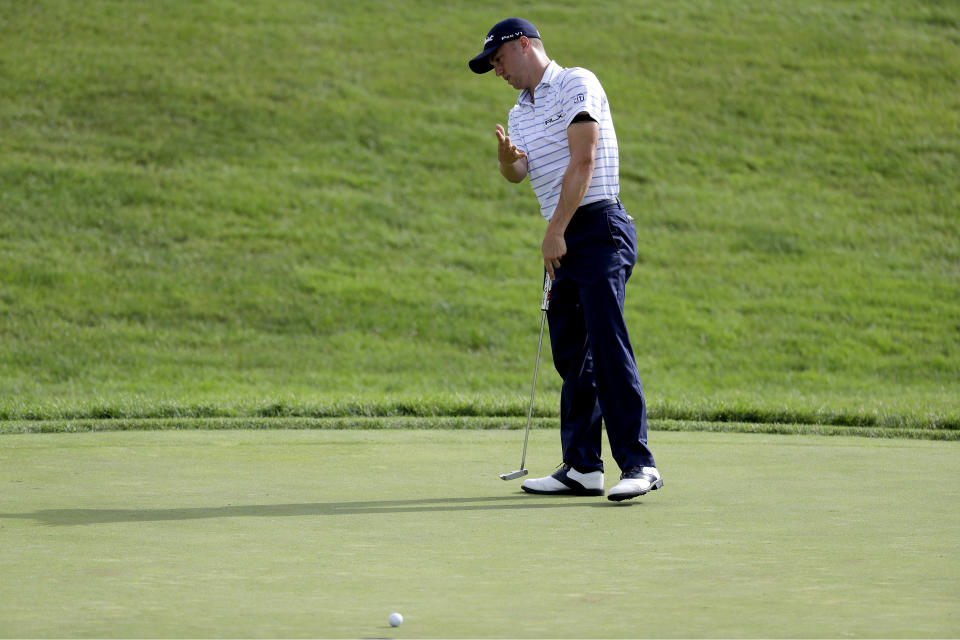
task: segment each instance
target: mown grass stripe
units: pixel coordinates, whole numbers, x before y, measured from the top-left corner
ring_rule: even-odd
[[[104,405],[45,409],[0,407],[0,421],[16,422],[126,420],[194,420],[211,419],[256,421],[265,420],[388,418],[458,419],[494,419],[525,418],[529,406],[520,401],[447,401],[415,400],[349,401],[311,404],[274,403],[250,407],[162,404]],[[824,410],[764,409],[730,406],[703,407],[666,405],[651,407],[649,415],[652,420],[668,420],[686,422],[824,426],[914,430],[960,431],[960,415],[883,413],[876,411],[849,412]],[[539,404],[534,407],[534,417],[557,419],[557,408]]]
[[[31,420],[0,421],[0,434],[53,433],[73,433],[115,431],[218,430],[270,430],[416,429],[459,430],[523,429],[526,423],[525,418],[513,416],[493,417],[447,416],[340,416],[336,417],[293,417],[273,418],[251,417],[77,419]],[[879,438],[897,438],[954,441],[960,440],[960,431],[924,428],[902,428],[835,425],[831,424],[771,423],[724,421],[718,422],[664,419],[651,421],[651,431],[714,432],[801,435],[848,436]],[[534,429],[556,428],[556,419],[539,417],[531,422]]]

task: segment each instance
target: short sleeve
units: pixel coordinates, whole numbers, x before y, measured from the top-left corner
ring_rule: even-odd
[[[565,76],[561,85],[560,97],[566,121],[564,126],[569,126],[578,113],[587,112],[596,122],[601,122],[601,115],[606,97],[602,87],[594,74],[587,69],[579,68],[571,68]]]

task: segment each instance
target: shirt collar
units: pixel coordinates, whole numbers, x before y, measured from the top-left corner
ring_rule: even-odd
[[[554,82],[562,69],[559,64],[551,60],[544,72],[543,76],[535,91],[536,92],[542,87],[548,86]],[[529,90],[525,89],[519,94],[517,104],[525,104],[529,105],[533,104],[533,100]]]

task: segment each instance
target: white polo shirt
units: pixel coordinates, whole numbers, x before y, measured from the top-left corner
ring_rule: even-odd
[[[552,218],[560,196],[563,175],[570,162],[569,145],[566,130],[576,115],[584,111],[599,123],[599,136],[595,167],[591,182],[580,206],[605,199],[617,198],[619,191],[619,160],[617,140],[605,92],[594,74],[584,68],[564,68],[551,61],[534,93],[536,99],[532,101],[529,91],[523,89],[508,116],[508,133],[512,143],[527,153],[528,173],[531,185],[539,201],[543,217],[548,220]]]

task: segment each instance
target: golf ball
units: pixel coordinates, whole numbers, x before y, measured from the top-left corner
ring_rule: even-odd
[[[400,626],[403,622],[403,617],[400,613],[394,612],[389,615],[388,619],[389,623],[392,627],[396,627]]]

